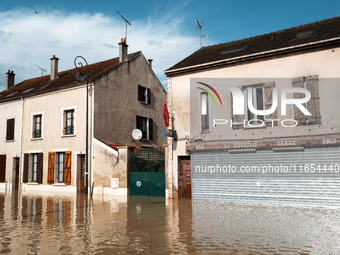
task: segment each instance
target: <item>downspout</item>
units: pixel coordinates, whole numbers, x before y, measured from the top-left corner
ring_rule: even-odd
[[[90,174],[91,172],[90,179],[90,183],[92,187],[91,190],[91,198],[93,193],[94,187],[94,170],[93,172],[94,166],[94,155],[93,142],[94,134],[93,136],[94,124],[94,86],[93,82],[90,86],[91,92],[91,116],[90,114],[91,118],[90,123],[91,123],[90,128],[90,145],[91,149],[90,158]]]

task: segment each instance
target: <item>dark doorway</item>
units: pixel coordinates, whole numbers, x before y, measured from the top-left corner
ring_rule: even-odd
[[[191,198],[191,161],[189,160],[182,160],[181,163],[181,176],[182,188],[181,186],[182,192],[182,197],[189,198]]]

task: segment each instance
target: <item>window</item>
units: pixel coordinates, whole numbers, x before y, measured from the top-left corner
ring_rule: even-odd
[[[147,118],[139,116],[136,116],[136,128],[142,131],[142,138],[140,139],[149,140],[153,140],[153,119],[151,118]]]
[[[208,94],[206,93],[201,93],[201,120],[202,132],[206,132],[209,131],[209,113],[208,98]]]
[[[14,133],[15,119],[8,119],[7,122],[6,140],[9,141],[15,140],[14,139]]]
[[[151,103],[151,90],[148,88],[146,88],[142,86],[138,85],[138,99],[141,103],[142,102],[149,104]]]
[[[254,114],[250,111],[248,103],[248,97],[250,92],[252,95],[252,103],[254,108],[258,110],[264,110],[264,95],[263,86],[259,86],[261,87],[254,87],[248,88],[245,91],[246,117],[245,115],[246,121],[255,120],[250,122],[250,124],[252,124],[263,123],[259,120],[265,121],[264,115],[258,115]]]
[[[74,129],[74,109],[70,110],[66,110],[64,113],[65,118],[64,119],[64,135],[71,135],[75,134]]]
[[[243,128],[246,126],[257,127],[255,126],[264,127],[267,125],[273,126],[277,126],[277,112],[275,111],[269,115],[257,115],[252,113],[249,108],[248,101],[248,94],[251,93],[252,103],[253,108],[260,110],[267,110],[272,108],[273,100],[273,89],[275,86],[275,81],[263,83],[243,86],[242,88],[243,94],[244,92],[245,111],[244,115],[233,115],[233,127],[235,129]],[[231,109],[233,114],[233,107],[232,109],[233,102],[233,98],[231,94]]]
[[[27,153],[25,154],[24,155],[24,162],[23,181],[24,183],[31,182],[35,182],[41,184],[42,184],[43,176],[43,153]]]
[[[37,154],[33,154],[33,158],[32,163],[33,163],[32,168],[32,182],[36,182],[37,180]]]
[[[319,83],[318,75],[308,75],[310,76],[293,78],[292,83],[293,87],[297,87],[304,88],[310,91],[311,95],[311,99],[307,102],[302,105],[313,115],[309,116],[305,116],[301,110],[294,105],[294,118],[298,123],[298,125],[304,125],[319,124],[321,123],[320,104],[320,99],[318,91],[318,81]],[[293,98],[301,98],[305,96],[300,93],[293,93]]]
[[[42,136],[42,115],[34,115],[33,118],[33,132],[32,137],[35,138],[41,138]]]
[[[58,181],[59,183],[63,183],[64,181],[64,166],[65,160],[64,162],[65,156],[65,154],[63,153],[58,153]]]
[[[48,167],[48,181],[47,179],[48,184],[58,183],[62,183],[67,185],[71,185],[71,153],[70,151],[66,151],[64,152],[50,152],[49,154]]]

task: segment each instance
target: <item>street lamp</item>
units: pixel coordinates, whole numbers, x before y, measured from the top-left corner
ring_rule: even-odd
[[[78,62],[78,67],[77,64],[77,59],[80,58],[84,60],[86,64],[87,70],[86,81],[87,81],[86,100],[86,144],[85,163],[85,193],[87,196],[88,192],[88,89],[88,64],[85,58],[81,56],[77,56],[74,60],[74,64],[77,69],[78,69],[78,74],[77,72],[76,77],[77,81],[83,80],[82,79],[81,69],[83,68],[83,64],[80,62]]]

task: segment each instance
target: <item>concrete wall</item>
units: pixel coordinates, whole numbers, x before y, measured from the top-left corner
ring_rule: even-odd
[[[21,100],[17,100],[4,103],[0,103],[0,132],[1,138],[0,155],[6,155],[6,183],[0,183],[0,189],[10,188],[12,182],[13,174],[13,157],[19,157],[21,161],[23,160],[20,155],[21,153],[21,140],[22,124],[21,126],[22,120],[22,108],[23,108]],[[13,118],[15,119],[14,136],[14,141],[6,141],[7,119],[11,119]]]
[[[223,68],[213,69],[199,72],[195,72],[168,77],[168,95],[173,96],[167,100],[170,107],[169,112],[174,113],[174,129],[177,130],[178,138],[177,142],[169,137],[169,157],[170,159],[168,168],[172,170],[172,175],[173,191],[178,191],[178,175],[179,165],[178,156],[184,156],[188,155],[185,150],[185,136],[190,134],[190,78],[291,78],[310,75],[318,75],[319,79],[328,78],[338,78],[338,62],[340,55],[340,48],[331,48],[318,51],[273,58],[269,59],[237,64]],[[304,135],[325,134],[336,133],[340,131],[339,115],[335,108],[336,102],[336,96],[340,91],[339,84],[333,83],[329,89],[319,89],[322,121],[320,125],[296,128],[293,134],[279,127],[251,130],[231,130],[230,133],[223,133],[223,139],[230,139],[236,135],[238,139],[248,139],[254,137],[276,137],[281,136]],[[222,139],[218,137],[217,134],[200,134],[202,139],[213,140]],[[198,128],[194,129],[197,136],[200,126],[197,121]],[[225,101],[230,103],[230,98],[225,97]],[[328,88],[328,85],[323,87]]]
[[[162,104],[166,102],[166,92],[148,64],[141,52],[127,62],[121,64],[116,68],[100,78],[95,83],[94,107],[95,111],[94,122],[94,137],[106,143],[110,143],[132,145],[162,146],[166,144],[166,138],[161,135],[161,131],[165,126],[162,115]],[[153,119],[153,141],[133,141],[132,132],[136,127],[136,115]],[[146,104],[138,101],[138,85],[151,89],[151,104]]]

